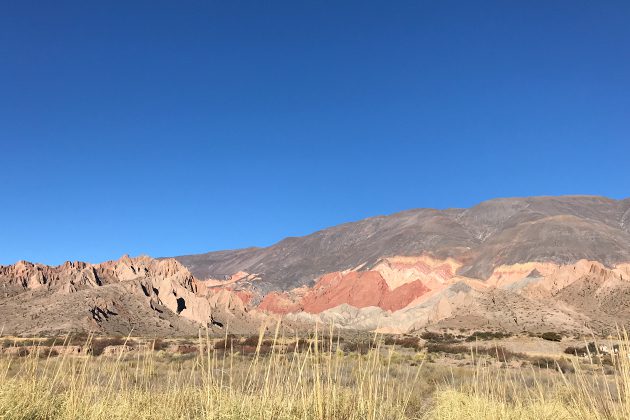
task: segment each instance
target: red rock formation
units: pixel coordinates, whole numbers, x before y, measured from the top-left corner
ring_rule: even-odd
[[[251,291],[241,290],[237,290],[233,292],[243,303],[246,306],[250,304],[254,296],[254,295]]]
[[[421,281],[418,280],[405,284],[393,290],[389,290],[384,296],[379,306],[384,309],[392,311],[396,311],[405,307],[414,300],[428,292],[429,290]]]
[[[367,271],[369,272],[351,272],[345,275],[337,272],[325,275],[316,283],[311,292],[306,295],[303,300],[303,307],[305,312],[314,313],[318,313],[345,303],[358,308],[370,306],[379,306],[382,296],[386,293],[388,289],[387,285],[379,273]]]
[[[268,294],[259,305],[259,309],[270,312],[282,314],[301,311],[312,313],[318,313],[345,304],[358,308],[373,306],[392,311],[402,309],[415,299],[430,290],[419,280],[410,282],[391,290],[379,272],[374,271],[356,272],[352,271],[347,273],[334,272],[322,276],[312,289],[298,293],[272,293]]]
[[[265,296],[257,308],[263,311],[279,314],[287,314],[302,311],[302,307],[300,301],[301,297],[297,298],[286,292],[271,292]]]
[[[323,276],[317,283],[310,293],[306,294],[303,299],[302,304],[304,311],[312,313],[318,313],[345,303],[358,308],[373,306],[381,307],[383,309],[394,311],[401,309],[414,299],[429,291],[419,280],[404,285],[391,291],[380,273],[373,271],[364,271],[366,272],[333,273]]]

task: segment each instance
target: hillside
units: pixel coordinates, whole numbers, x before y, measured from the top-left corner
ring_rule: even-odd
[[[442,259],[450,257],[462,262],[458,274],[480,279],[487,278],[499,265],[529,262],[553,262],[559,264],[570,264],[582,259],[597,261],[609,266],[630,260],[630,199],[618,200],[592,196],[562,196],[498,199],[487,201],[468,209],[449,209],[445,210],[419,209],[406,211],[388,216],[380,216],[328,228],[303,237],[285,239],[270,247],[245,249],[175,257],[198,278],[223,278],[239,271],[258,274],[262,279],[256,286],[264,293],[274,290],[287,290],[309,284],[325,273],[349,269],[362,265],[365,270],[384,257],[429,255]]]
[[[272,246],[162,259],[125,257],[99,264],[75,262],[53,267],[21,261],[11,266],[0,266],[0,326],[7,335],[44,335],[72,331],[92,331],[103,334],[128,334],[171,336],[194,336],[201,327],[223,335],[226,328],[232,332],[254,333],[262,324],[268,327],[281,318],[292,329],[309,328],[314,322],[333,323],[342,328],[397,333],[415,333],[431,327],[464,330],[496,330],[520,333],[559,331],[568,334],[609,334],[618,324],[630,327],[630,200],[614,200],[600,197],[570,196],[489,200],[469,209],[430,210],[420,209],[371,218],[326,229],[301,238],[288,238]]]

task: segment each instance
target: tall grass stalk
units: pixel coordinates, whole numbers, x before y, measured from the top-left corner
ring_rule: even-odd
[[[555,366],[555,370],[539,369],[528,367],[517,369],[503,369],[485,360],[476,360],[474,374],[471,380],[456,384],[452,381],[443,384],[434,395],[433,407],[425,417],[445,420],[466,418],[535,420],[542,419],[597,419],[623,420],[630,419],[630,342],[625,331],[619,333],[619,352],[607,356],[611,365],[605,365],[602,361],[605,355],[599,354],[595,355],[589,354],[586,358],[570,357],[571,369],[562,369],[558,362]]]
[[[226,339],[224,348],[215,349],[208,335],[199,337],[200,352],[193,357],[176,357],[152,351],[132,355],[121,352],[116,356],[71,356],[64,353],[58,357],[45,356],[42,348],[25,357],[0,357],[0,418],[5,419],[257,419],[396,419],[410,418],[404,409],[413,389],[411,381],[387,376],[387,363],[377,347],[365,355],[347,355],[333,347],[333,330],[325,340],[317,329],[303,351],[291,351],[278,323],[275,329],[270,352],[263,355],[264,331],[260,332],[255,353],[251,356],[240,355]]]
[[[625,332],[619,332],[619,352],[613,355],[591,354],[584,358],[565,356],[549,369],[541,368],[531,360],[507,361],[499,353],[470,351],[468,367],[446,367],[441,359],[426,365],[426,351],[400,350],[395,345],[385,345],[383,338],[375,333],[368,346],[343,352],[341,339],[334,329],[317,326],[309,338],[287,336],[278,322],[269,338],[262,328],[256,340],[234,340],[226,333],[222,340],[211,339],[207,332],[199,335],[196,354],[175,354],[171,351],[156,351],[152,347],[125,354],[123,344],[118,353],[99,356],[89,354],[73,355],[65,351],[54,357],[50,348],[42,346],[24,357],[0,356],[0,419],[373,419],[620,419],[630,419],[630,340]],[[244,342],[252,346],[255,341],[253,354],[244,354]],[[70,346],[67,336],[63,345]]]

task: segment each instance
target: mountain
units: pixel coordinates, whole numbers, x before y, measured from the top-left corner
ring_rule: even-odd
[[[324,274],[361,266],[367,270],[384,257],[430,255],[439,259],[452,258],[462,263],[457,274],[484,280],[500,265],[527,262],[553,262],[559,264],[575,263],[581,259],[597,261],[609,266],[630,260],[630,199],[618,200],[592,196],[562,196],[554,197],[512,198],[490,200],[468,209],[449,209],[445,210],[423,209],[410,210],[388,216],[379,216],[322,230],[301,238],[287,238],[270,247],[245,249],[175,257],[198,278],[223,278],[239,271],[257,274],[260,278],[255,287],[264,294],[271,291],[286,290],[310,284]]]
[[[630,199],[618,200],[592,196],[564,196],[498,199],[487,201],[468,209],[417,209],[341,225],[298,238],[288,238],[272,246],[177,257],[198,278],[229,282],[231,288],[247,290],[252,296],[250,303],[261,313],[282,315],[285,319],[303,323],[332,322],[345,328],[375,330],[386,332],[413,332],[424,328],[495,329],[517,332],[561,331],[570,334],[604,334],[611,331],[615,324],[630,325]]]
[[[70,262],[54,267],[22,261],[10,266],[0,266],[0,332],[16,335],[48,335],[78,331],[91,331],[102,334],[128,334],[162,336],[191,336],[206,328],[215,333],[252,333],[281,319],[291,329],[311,328],[314,323],[333,323],[339,328],[409,334],[427,329],[497,330],[521,333],[553,331],[569,334],[607,335],[618,325],[630,328],[630,201],[588,196],[497,199],[466,209],[417,209],[341,225],[298,238],[288,238],[272,246],[161,259],[124,256],[118,260],[95,264]]]

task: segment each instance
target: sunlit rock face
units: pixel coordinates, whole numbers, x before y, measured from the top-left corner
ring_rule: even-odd
[[[219,292],[208,293],[207,285],[196,280],[188,269],[174,259],[157,260],[146,256],[133,258],[124,256],[118,260],[95,264],[68,262],[54,267],[21,261],[13,265],[0,267],[0,312],[3,316],[5,333],[25,334],[35,332],[68,332],[74,330],[87,331],[128,333],[135,329],[137,333],[175,332],[185,335],[196,334],[198,328],[212,327],[222,323],[216,321],[214,314],[221,313],[224,318],[226,313],[235,318],[248,318],[242,322],[251,321],[251,330],[255,330],[257,321],[246,315],[244,301],[248,296],[247,291],[236,292],[223,287]]]

